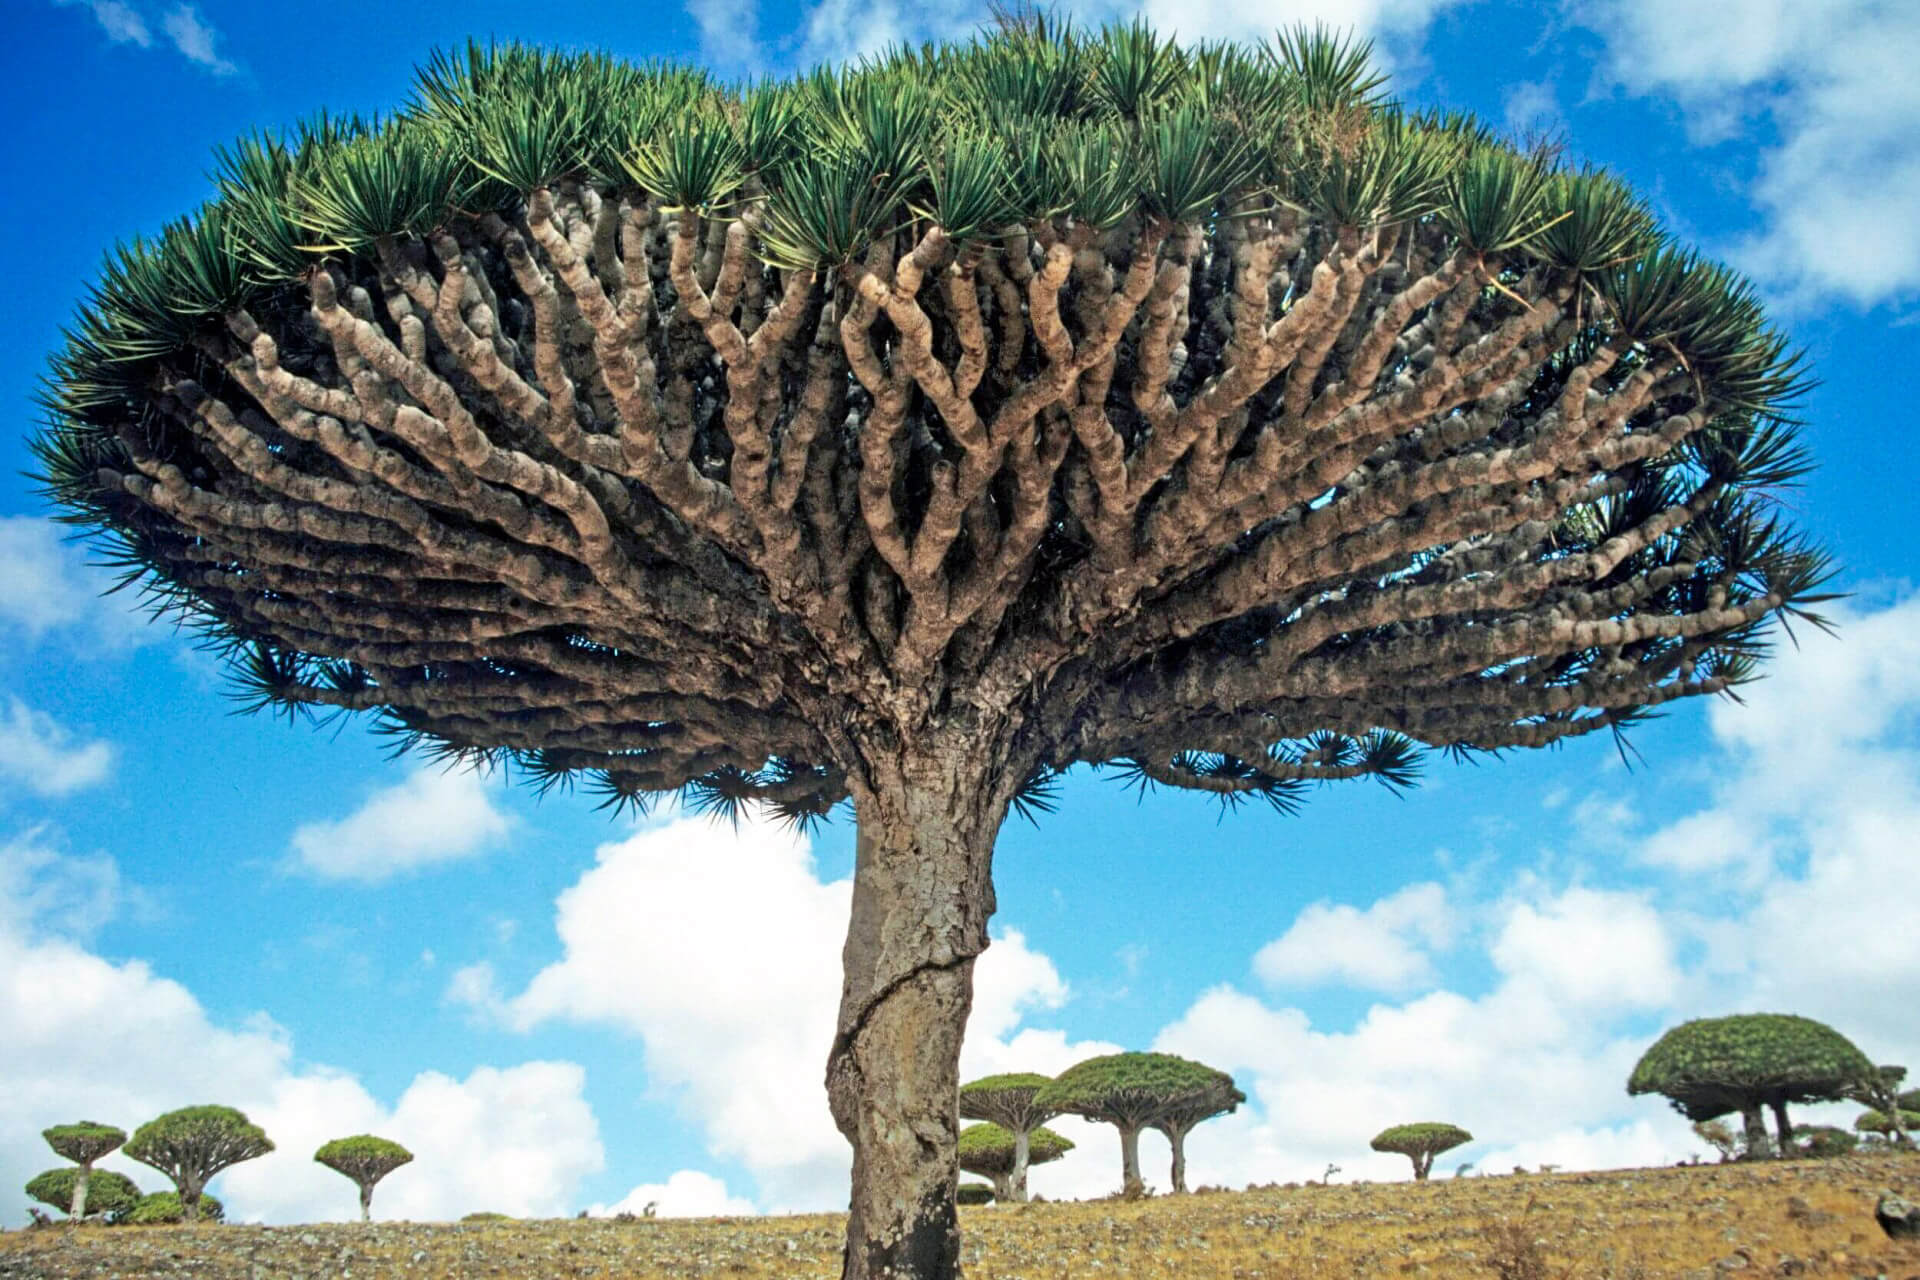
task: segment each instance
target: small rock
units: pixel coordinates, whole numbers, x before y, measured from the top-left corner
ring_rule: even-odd
[[[1752,1266],[1752,1259],[1745,1251],[1736,1251],[1735,1253],[1717,1260],[1714,1265],[1715,1269],[1722,1274],[1746,1270]]]
[[[1881,1194],[1875,1208],[1875,1217],[1888,1237],[1895,1240],[1920,1239],[1920,1206],[1886,1191]]]

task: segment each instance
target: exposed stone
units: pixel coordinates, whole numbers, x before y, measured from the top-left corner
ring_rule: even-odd
[[[1898,1196],[1889,1191],[1884,1191],[1875,1206],[1875,1217],[1889,1238],[1899,1240],[1920,1239],[1920,1206]]]

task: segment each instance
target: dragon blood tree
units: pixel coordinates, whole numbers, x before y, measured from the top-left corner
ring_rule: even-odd
[[[1787,1104],[1856,1098],[1863,1089],[1879,1079],[1879,1070],[1851,1041],[1825,1024],[1798,1015],[1744,1014],[1691,1020],[1666,1031],[1638,1060],[1626,1085],[1629,1096],[1653,1092],[1666,1097],[1673,1108],[1695,1123],[1738,1112],[1742,1116],[1746,1158],[1763,1157],[1769,1147],[1762,1109],[1771,1107],[1776,1121],[1777,1154],[1784,1159],[1794,1152],[1794,1135]]]
[[[374,1188],[385,1176],[414,1159],[413,1154],[396,1141],[365,1134],[327,1141],[315,1152],[314,1160],[348,1178],[358,1187],[362,1223],[370,1220],[370,1203]]]
[[[81,1121],[72,1124],[58,1125],[43,1130],[43,1137],[57,1154],[75,1163],[78,1167],[71,1186],[70,1203],[60,1206],[76,1220],[85,1217],[94,1163],[122,1146],[127,1140],[127,1134],[117,1127],[92,1121]]]
[[[1074,1065],[1038,1092],[1036,1104],[1056,1114],[1071,1114],[1115,1126],[1120,1133],[1122,1157],[1122,1193],[1131,1198],[1146,1191],[1139,1167],[1138,1140],[1141,1130],[1153,1127],[1165,1133],[1173,1147],[1172,1169],[1176,1191],[1185,1192],[1184,1137],[1197,1122],[1233,1111],[1245,1098],[1228,1074],[1182,1057],[1160,1053],[1128,1052],[1091,1058]]]
[[[982,1077],[960,1086],[958,1112],[959,1118],[987,1121],[1012,1135],[1013,1151],[1004,1191],[996,1181],[997,1197],[1003,1201],[1025,1202],[1027,1196],[1026,1171],[1029,1161],[1029,1135],[1059,1112],[1037,1105],[1035,1099],[1040,1090],[1051,1083],[1051,1077],[1035,1073],[1009,1073]]]
[[[1036,1126],[1020,1136],[992,1121],[968,1125],[960,1130],[957,1141],[957,1160],[960,1170],[990,1179],[995,1199],[1003,1203],[1018,1203],[1027,1200],[1025,1178],[1027,1169],[1032,1165],[1049,1163],[1065,1156],[1076,1144],[1045,1126]]]
[[[1415,1181],[1428,1181],[1435,1156],[1474,1140],[1472,1134],[1460,1127],[1443,1122],[1418,1122],[1388,1127],[1370,1141],[1372,1150],[1406,1155],[1411,1160]]]
[[[994,835],[1011,807],[1045,808],[1052,779],[1075,764],[1286,810],[1325,780],[1413,781],[1423,746],[1474,756],[1619,730],[1673,699],[1727,690],[1755,673],[1767,618],[1813,602],[1826,562],[1780,523],[1769,498],[1804,468],[1782,413],[1800,386],[1798,363],[1740,278],[1667,240],[1617,180],[1511,147],[1468,118],[1408,112],[1381,98],[1364,49],[1318,34],[1184,49],[1138,24],[1084,34],[1028,17],[977,38],[739,88],[684,68],[506,46],[431,59],[405,107],[375,124],[327,117],[287,137],[248,136],[222,153],[211,203],[110,256],[52,370],[37,463],[48,493],[167,608],[227,646],[251,706],[371,712],[406,743],[516,765],[543,786],[577,780],[618,807],[678,789],[695,805],[735,812],[753,801],[804,824],[851,799],[859,840],[842,1001],[827,1063],[829,1104],[854,1153],[849,1276],[953,1274],[957,1052],[991,912]]]

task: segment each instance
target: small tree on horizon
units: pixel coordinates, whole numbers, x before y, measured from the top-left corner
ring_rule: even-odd
[[[961,1170],[987,1178],[991,1181],[996,1199],[1004,1203],[1015,1202],[1024,1198],[1024,1189],[1018,1199],[1015,1194],[1016,1152],[1015,1134],[996,1123],[982,1122],[963,1127],[958,1138],[958,1163]],[[1072,1141],[1048,1128],[1037,1126],[1027,1134],[1026,1163],[1028,1167],[1058,1160],[1075,1147]]]
[[[316,1150],[314,1160],[351,1179],[358,1187],[362,1222],[370,1221],[370,1203],[375,1185],[392,1171],[412,1161],[414,1155],[399,1143],[372,1135],[363,1134],[329,1141]]]
[[[1374,1151],[1396,1153],[1408,1156],[1412,1163],[1415,1181],[1423,1182],[1428,1180],[1433,1161],[1437,1155],[1474,1140],[1471,1133],[1455,1125],[1437,1122],[1418,1122],[1389,1127],[1374,1137],[1370,1145]]]
[[[432,56],[402,110],[244,138],[220,154],[212,201],[110,256],[53,362],[35,454],[42,487],[109,560],[228,659],[247,707],[371,713],[402,747],[510,766],[543,789],[579,783],[618,812],[676,792],[694,809],[815,823],[851,801],[857,848],[826,1102],[852,1153],[845,1275],[946,1280],[958,1271],[955,1095],[975,961],[989,943],[995,837],[1011,812],[1039,813],[1075,766],[1291,814],[1323,782],[1415,783],[1428,749],[1466,760],[1624,732],[1676,699],[1732,692],[1759,672],[1771,619],[1813,606],[1830,566],[1784,517],[1777,495],[1807,469],[1792,423],[1803,364],[1742,278],[1673,241],[1625,183],[1458,115],[1402,109],[1356,40],[1295,28],[1256,46],[1179,43],[1138,20],[1091,31],[1029,13],[971,40],[889,51],[782,81],[724,83],[696,68],[494,43]]]
[[[988,1121],[1014,1134],[1015,1148],[1009,1183],[1011,1195],[999,1198],[1023,1203],[1027,1198],[1026,1171],[1028,1163],[1029,1134],[1059,1112],[1035,1104],[1037,1093],[1053,1079],[1039,1073],[1009,1073],[980,1078],[962,1085],[959,1094],[959,1114],[962,1119]]]
[[[50,1127],[43,1131],[43,1137],[55,1152],[80,1167],[72,1186],[72,1201],[66,1208],[74,1220],[84,1218],[89,1195],[90,1177],[94,1162],[122,1146],[127,1140],[127,1134],[117,1127],[90,1121]]]
[[[1876,1109],[1868,1109],[1855,1118],[1854,1128],[1859,1131],[1873,1133],[1890,1138],[1897,1132],[1908,1132],[1920,1127],[1920,1109],[1902,1109],[1897,1117]]]
[[[1889,1127],[1887,1135],[1894,1145],[1904,1146],[1912,1145],[1905,1119],[1906,1112],[1920,1111],[1920,1089],[1902,1092],[1899,1087],[1908,1074],[1903,1065],[1883,1064],[1876,1067],[1869,1078],[1847,1094],[1848,1099],[1859,1103],[1887,1120]]]
[[[84,1170],[78,1166],[64,1166],[38,1174],[24,1186],[29,1196],[57,1209],[77,1221],[88,1215],[74,1206],[81,1205],[95,1214],[103,1214],[116,1218],[125,1216],[144,1194],[130,1178],[111,1169]],[[84,1203],[78,1197],[78,1184],[84,1172],[89,1174],[89,1191]]]
[[[162,1172],[175,1184],[185,1221],[196,1221],[206,1182],[229,1166],[274,1151],[274,1143],[238,1109],[217,1105],[199,1105],[171,1111],[141,1126],[124,1147],[125,1154]]]
[[[1762,1108],[1772,1108],[1776,1122],[1777,1154],[1783,1158],[1794,1151],[1792,1126],[1786,1109],[1789,1103],[1842,1100],[1854,1094],[1879,1071],[1853,1043],[1827,1025],[1798,1015],[1744,1014],[1692,1020],[1668,1030],[1645,1052],[1632,1071],[1626,1088],[1629,1096],[1657,1092],[1690,1121],[1703,1121],[1738,1112],[1743,1118],[1746,1158],[1759,1158],[1769,1147]]]

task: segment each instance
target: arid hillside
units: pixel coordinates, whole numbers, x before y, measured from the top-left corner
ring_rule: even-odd
[[[1889,1243],[1871,1213],[1880,1189],[1920,1199],[1920,1154],[1767,1164],[1476,1177],[1433,1182],[1264,1188],[1139,1201],[963,1208],[968,1280],[1057,1280],[1102,1277],[1179,1280],[1337,1280],[1373,1276],[1489,1277],[1495,1280],[1758,1280],[1766,1276],[1920,1278],[1920,1242]],[[780,1218],[640,1221],[578,1220],[262,1227],[98,1228],[21,1231],[0,1235],[0,1278],[191,1277],[197,1280],[327,1280],[599,1277],[608,1280],[714,1277],[788,1278],[837,1276],[843,1223],[837,1214]]]

